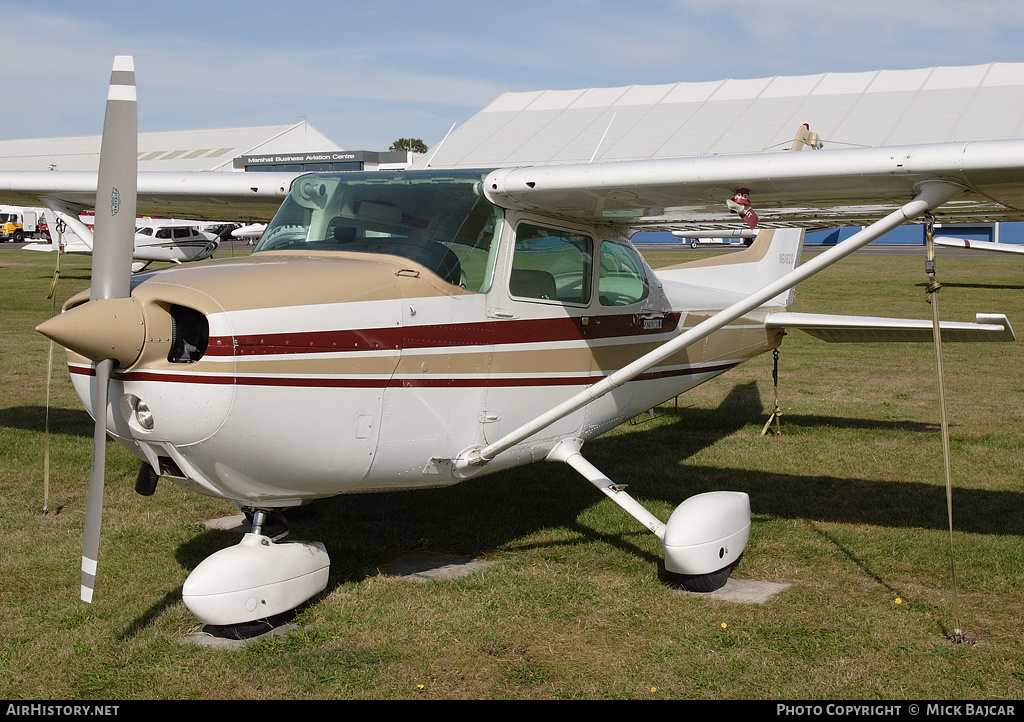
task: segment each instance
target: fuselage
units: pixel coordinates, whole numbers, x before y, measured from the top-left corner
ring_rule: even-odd
[[[115,374],[108,431],[163,476],[202,492],[249,506],[287,506],[335,494],[447,485],[460,481],[453,462],[468,449],[488,444],[713,314],[735,299],[729,294],[659,280],[626,239],[493,207],[478,190],[482,174],[462,171],[429,176],[358,174],[301,178],[251,257],[167,269],[134,278],[132,297],[141,306],[145,330],[138,357]],[[543,459],[563,437],[589,439],[779,343],[781,334],[765,331],[763,307],[497,456],[479,474]],[[91,412],[92,362],[69,351],[69,364],[77,391]]]

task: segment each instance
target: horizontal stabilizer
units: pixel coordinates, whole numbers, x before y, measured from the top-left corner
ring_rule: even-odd
[[[1024,245],[1002,243],[989,241],[978,241],[965,239],[944,237],[946,238],[935,238],[934,240],[937,245],[955,248],[960,248],[1016,254],[1024,254]]]
[[[828,342],[931,342],[933,338],[933,325],[931,320],[906,319],[783,312],[770,314],[765,321],[768,329],[798,329]],[[947,342],[1007,342],[1015,340],[1015,334],[1006,316],[999,314],[976,314],[977,323],[955,322],[941,322],[941,340]]]

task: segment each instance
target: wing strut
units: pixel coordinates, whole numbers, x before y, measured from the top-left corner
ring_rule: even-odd
[[[917,185],[918,194],[913,200],[844,241],[796,268],[790,272],[617,371],[488,446],[467,450],[455,462],[455,473],[466,478],[498,455],[566,416],[576,411],[631,380],[656,365],[737,319],[904,223],[940,206],[963,193],[965,189],[961,186],[947,181],[931,180]]]

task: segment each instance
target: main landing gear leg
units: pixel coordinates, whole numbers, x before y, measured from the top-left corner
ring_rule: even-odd
[[[638,502],[626,493],[624,485],[617,485],[584,458],[580,452],[583,441],[579,439],[567,439],[558,443],[548,455],[546,460],[564,462],[573,468],[662,540],[665,569],[672,579],[691,591],[712,592],[724,586],[732,569],[744,550],[749,537],[750,523],[749,497],[743,492],[711,492],[692,496],[677,507],[667,523],[663,523]]]

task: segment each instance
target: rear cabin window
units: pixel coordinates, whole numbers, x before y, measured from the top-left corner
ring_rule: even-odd
[[[509,287],[512,297],[584,305],[589,303],[591,295],[594,240],[588,235],[523,223],[518,226]]]

